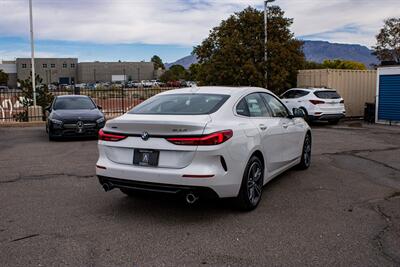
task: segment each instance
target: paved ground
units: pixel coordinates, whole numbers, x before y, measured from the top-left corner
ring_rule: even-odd
[[[308,171],[290,171],[273,180],[265,189],[262,202],[257,210],[244,214],[232,208],[230,201],[217,201],[202,203],[197,207],[188,207],[177,200],[164,197],[146,197],[128,198],[116,190],[107,193],[103,192],[94,175],[94,165],[97,158],[96,141],[48,142],[43,128],[0,128],[0,263],[4,266],[44,266],[55,265],[88,266],[142,266],[213,265],[222,266],[291,265],[400,266],[400,129],[395,127],[357,125],[332,127],[314,126],[313,164]]]

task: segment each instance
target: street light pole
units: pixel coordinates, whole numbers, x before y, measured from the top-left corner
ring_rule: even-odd
[[[264,52],[265,70],[265,87],[268,88],[268,74],[267,67],[268,55],[267,51],[268,47],[267,44],[268,44],[267,40],[268,40],[267,34],[268,24],[268,3],[271,3],[275,1],[276,0],[265,0],[264,3],[264,27],[265,33],[264,48]]]
[[[30,30],[31,48],[31,62],[32,80],[33,98],[33,105],[36,106],[36,84],[35,77],[36,79],[35,70],[34,51],[34,43],[33,28],[33,24],[32,5],[32,0],[29,0],[29,7],[30,25]]]

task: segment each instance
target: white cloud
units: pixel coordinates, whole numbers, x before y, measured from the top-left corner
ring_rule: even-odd
[[[33,0],[34,10],[34,22],[36,38],[45,39],[92,42],[97,43],[136,43],[159,44],[174,44],[188,46],[196,45],[208,35],[209,30],[231,14],[244,8],[249,5],[262,7],[264,1],[220,0],[170,0],[166,1],[152,0],[49,0]],[[374,36],[382,24],[384,18],[400,15],[400,6],[397,0],[318,0],[277,0],[276,4],[280,5],[286,12],[286,16],[294,18],[294,23],[292,28],[297,36],[310,36],[315,39],[322,35],[326,40],[341,42],[359,43],[369,45],[374,44]],[[28,0],[0,0],[0,36],[29,36]],[[340,31],[340,29],[350,25],[360,30],[351,32]]]
[[[0,59],[5,60],[14,60],[17,58],[31,57],[30,51],[26,50],[15,50],[9,49],[11,50],[0,50]],[[35,51],[35,57],[42,58],[61,57],[72,57],[74,56],[64,55],[60,55],[59,53],[55,53],[43,51]]]

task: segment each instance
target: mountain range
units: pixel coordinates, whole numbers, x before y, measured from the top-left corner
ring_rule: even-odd
[[[365,64],[368,69],[371,65],[379,63],[378,59],[373,55],[371,50],[365,46],[360,45],[356,44],[346,44],[332,43],[325,41],[312,41],[304,40],[303,51],[305,55],[307,61],[311,61],[315,62],[320,63],[327,59],[331,60],[336,59],[349,60],[361,62]],[[173,65],[177,65],[178,64],[183,66],[188,69],[192,63],[197,63],[197,59],[194,55],[190,55],[182,58],[174,62],[165,64],[166,68],[168,68]]]

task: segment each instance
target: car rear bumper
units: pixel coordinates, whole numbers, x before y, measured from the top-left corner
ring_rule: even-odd
[[[147,167],[130,164],[124,164],[113,162],[104,155],[104,150],[100,149],[100,156],[97,164],[96,171],[97,177],[108,177],[105,179],[115,179],[130,184],[142,183],[161,184],[172,186],[179,188],[208,188],[215,192],[220,198],[231,197],[237,197],[241,185],[242,175],[240,170],[240,166],[229,167],[232,165],[227,156],[224,156],[228,167],[226,172],[220,161],[220,155],[209,155],[209,153],[197,153],[193,160],[188,166],[181,168]]]
[[[206,199],[214,198],[218,198],[218,194],[212,189],[207,187],[201,186],[178,185],[170,184],[154,183],[150,182],[136,181],[124,179],[120,179],[102,176],[98,176],[99,182],[102,186],[107,183],[108,188],[111,189],[117,188],[122,189],[128,189],[138,191],[143,191],[161,193],[180,195],[183,195],[190,192],[198,195],[202,198],[208,198]]]
[[[330,114],[314,115],[310,115],[309,117],[311,121],[332,121],[341,119],[345,117],[345,114],[341,113],[336,113],[338,114]]]

